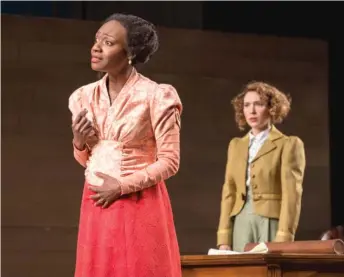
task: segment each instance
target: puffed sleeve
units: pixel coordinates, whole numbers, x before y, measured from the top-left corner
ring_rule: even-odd
[[[83,87],[81,87],[73,92],[69,98],[69,103],[68,107],[72,114],[72,122],[74,121],[77,115],[81,112],[83,108],[82,103],[82,99]],[[78,163],[84,167],[86,167],[86,163],[89,157],[89,150],[86,146],[84,150],[80,150],[76,148],[74,144],[73,145],[73,149],[74,157]]]
[[[157,147],[157,160],[144,169],[122,178],[121,181],[122,195],[139,191],[154,185],[175,175],[179,169],[180,159],[180,134],[182,105],[177,92],[173,86],[164,84],[160,84],[150,99],[150,109],[152,129],[153,129]]]
[[[279,223],[278,230],[276,236],[275,241],[279,242],[292,241],[294,240],[295,235],[299,221],[301,208],[301,201],[303,188],[302,187],[306,162],[305,155],[304,145],[300,138],[291,136],[289,138],[284,147],[281,159],[282,163],[281,173],[282,195],[282,199]]]

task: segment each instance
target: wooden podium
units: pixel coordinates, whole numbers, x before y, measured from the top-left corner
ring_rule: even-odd
[[[330,254],[279,254],[270,253],[266,254],[251,254],[229,255],[187,255],[181,257],[182,269],[182,277],[188,277],[264,277],[337,277],[344,276],[344,255]]]

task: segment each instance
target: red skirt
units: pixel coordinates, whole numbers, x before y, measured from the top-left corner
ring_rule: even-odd
[[[94,193],[87,188],[88,184],[85,184],[82,200],[80,217],[75,277],[181,277],[180,255],[169,196],[164,181],[156,185],[144,190],[139,193],[119,199],[106,209],[94,206],[93,201],[88,197]]]

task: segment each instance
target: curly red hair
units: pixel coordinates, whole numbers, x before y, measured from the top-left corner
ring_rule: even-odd
[[[285,94],[275,87],[269,84],[262,82],[254,81],[245,85],[241,93],[236,96],[231,102],[234,108],[235,112],[235,120],[240,130],[244,130],[247,125],[243,110],[244,102],[244,98],[247,92],[254,91],[258,93],[263,101],[267,104],[271,118],[272,124],[280,123],[286,118],[290,110],[291,106],[291,97]]]

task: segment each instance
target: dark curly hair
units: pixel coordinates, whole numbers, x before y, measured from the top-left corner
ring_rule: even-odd
[[[151,23],[137,16],[126,14],[115,13],[108,17],[103,23],[103,24],[113,20],[117,21],[126,29],[127,33],[127,49],[128,53],[132,58],[132,64],[134,65],[140,63],[146,63],[151,57],[159,48],[159,44],[158,35],[155,26]]]
[[[241,93],[234,98],[231,102],[234,108],[235,112],[235,119],[237,123],[240,130],[245,130],[247,123],[244,114],[243,109],[244,103],[244,98],[247,92],[252,91],[257,92],[260,96],[262,101],[264,101],[269,109],[271,120],[273,124],[280,123],[285,119],[289,112],[291,107],[291,97],[288,95],[286,95],[275,87],[269,84],[262,82],[252,81],[245,85]]]

